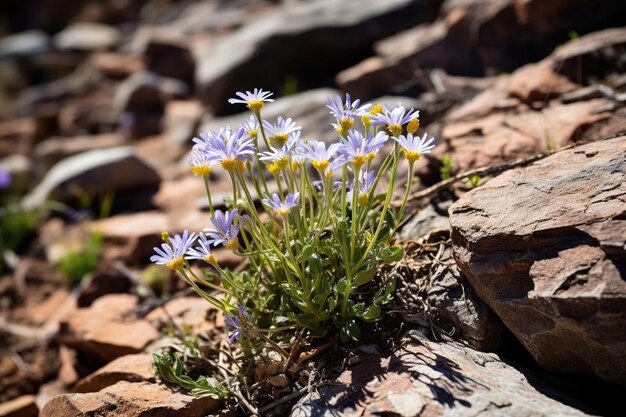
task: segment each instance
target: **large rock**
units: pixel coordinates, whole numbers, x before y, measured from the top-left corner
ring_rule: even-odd
[[[60,201],[69,201],[76,197],[77,191],[86,193],[91,196],[100,195],[115,192],[115,198],[119,197],[122,192],[144,188],[155,189],[160,184],[160,178],[156,170],[149,165],[135,153],[131,147],[119,147],[115,148],[94,150],[69,157],[56,164],[46,175],[43,179],[24,199],[23,203],[27,206],[39,206],[51,196]]]
[[[534,62],[548,55],[557,46],[567,40],[568,32],[575,28],[582,33],[613,26],[621,26],[620,20],[626,19],[626,9],[620,4],[608,2],[598,3],[591,0],[551,1],[549,5],[540,0],[491,0],[487,1],[462,0],[445,2],[441,18],[432,25],[423,25],[383,40],[375,44],[376,55],[340,73],[337,77],[338,84],[343,89],[368,98],[390,91],[396,94],[408,94],[427,87],[428,82],[422,84],[412,75],[415,71],[439,67],[454,75],[482,75],[492,73],[509,72],[529,62]],[[614,60],[617,55],[597,54],[584,69],[588,69],[605,59]],[[581,70],[571,60],[565,68],[569,70]],[[581,10],[593,10],[592,14],[583,14]],[[598,39],[596,47],[606,40]]]
[[[109,134],[63,137],[51,137],[37,144],[34,151],[35,155],[45,167],[47,169],[67,157],[88,151],[122,146],[126,144],[126,140],[122,135],[110,133]]]
[[[170,416],[185,417],[196,417],[206,415],[220,408],[220,402],[209,397],[200,398],[182,394],[164,386],[145,382],[135,383],[121,381],[98,392],[79,394],[65,394],[54,397],[43,409],[40,415],[42,417],[87,417],[91,416],[110,417],[118,416],[131,417],[166,417]]]
[[[626,136],[591,144],[558,153],[526,168],[509,171],[464,196],[449,209],[456,261],[477,291],[528,350],[539,364],[552,371],[594,374],[610,382],[626,384],[626,209]]]
[[[316,0],[309,2],[292,3],[250,24],[197,52],[196,80],[201,98],[214,113],[220,115],[237,111],[226,102],[237,91],[260,87],[279,92],[283,87],[288,76],[296,76],[302,87],[324,84],[338,71],[370,55],[372,42],[417,24],[433,19],[441,2],[424,0],[390,0],[386,1],[364,0]]]
[[[140,353],[142,354],[126,355],[118,358],[79,381],[73,388],[73,392],[83,393],[99,391],[120,381],[135,382],[156,382],[156,376],[152,368],[152,355],[149,353]]]
[[[54,43],[57,48],[63,50],[72,50],[89,51],[109,49],[116,45],[120,38],[120,33],[116,28],[111,26],[97,23],[91,23],[79,22],[69,26],[54,36]]]
[[[540,393],[529,382],[526,376],[500,359],[497,355],[478,352],[457,343],[434,343],[415,332],[402,340],[400,348],[391,357],[373,357],[344,372],[331,384],[322,386],[308,394],[292,409],[291,417],[328,417],[340,415],[346,417],[385,415],[408,417],[429,417],[433,416],[458,417],[480,416],[499,417],[582,416],[586,414],[552,399],[554,392]]]

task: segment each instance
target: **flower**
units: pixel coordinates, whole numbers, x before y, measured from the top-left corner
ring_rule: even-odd
[[[239,222],[235,223],[239,218],[237,209],[232,209],[234,210],[223,212],[220,210],[216,210],[214,216],[210,220],[214,227],[205,228],[206,234],[207,232],[208,242],[216,246],[220,244],[229,249],[234,250],[238,248],[238,242],[237,238],[240,228]]]
[[[383,132],[379,132],[375,137],[371,132],[366,139],[359,131],[350,130],[346,139],[342,140],[338,153],[348,162],[352,162],[358,170],[367,160],[372,160],[376,154],[388,139],[388,135]]]
[[[345,98],[345,104],[342,100],[341,97],[337,95],[334,99],[327,97],[327,106],[330,110],[330,113],[337,119],[337,124],[332,124],[336,131],[340,133],[343,136],[353,127],[356,116],[364,114],[367,109],[372,106],[369,103],[359,107],[360,102],[359,98],[352,103],[350,95],[347,92]]]
[[[184,256],[187,251],[193,244],[196,238],[195,233],[189,234],[188,230],[184,230],[182,236],[177,234],[177,235],[170,239],[166,232],[163,235],[165,242],[161,246],[161,248],[157,247],[153,248],[157,255],[151,256],[150,261],[160,265],[165,265],[170,268],[177,270],[183,267],[184,261]]]
[[[285,119],[279,116],[276,124],[272,124],[267,121],[263,120],[263,126],[272,134],[274,139],[279,146],[283,146],[288,139],[291,134],[297,131],[301,130],[301,126],[296,126],[295,122],[291,118]]]
[[[294,207],[298,205],[299,196],[299,192],[297,192],[292,194],[288,194],[285,198],[284,202],[280,200],[280,198],[277,193],[273,193],[270,200],[269,195],[261,201],[270,208],[276,213],[283,216],[289,214],[290,210]]]
[[[252,140],[258,136],[259,124],[257,118],[253,115],[251,115],[247,121],[243,123],[242,127],[244,130],[249,136]]]
[[[408,160],[412,162],[420,158],[422,154],[430,153],[435,146],[436,145],[431,143],[435,140],[432,138],[428,139],[428,134],[426,133],[420,138],[409,133],[405,136],[401,135],[397,138],[393,138],[400,146],[402,152]]]
[[[198,240],[199,246],[187,250],[185,258],[189,260],[197,259],[202,260],[209,264],[214,265],[217,263],[216,257],[211,253],[210,244],[205,235],[201,233]]]
[[[416,111],[412,108],[407,111],[404,107],[399,104],[391,110],[384,108],[383,112],[377,115],[372,118],[372,124],[377,126],[380,125],[386,125],[388,130],[396,137],[402,133],[403,126],[411,121],[411,120],[419,117],[419,111]]]
[[[285,168],[291,160],[292,154],[298,141],[301,133],[297,131],[290,136],[285,144],[281,147],[274,147],[270,146],[270,151],[260,153],[260,160],[268,162],[268,168],[272,174],[273,173]]]
[[[209,160],[219,161],[222,167],[230,172],[236,168],[241,173],[244,169],[243,161],[251,159],[254,154],[254,145],[252,139],[248,138],[244,138],[244,129],[241,128],[234,132],[229,129],[222,129],[218,132],[211,131],[208,135],[201,134],[201,139],[195,138],[192,140],[200,146],[207,156]]]
[[[338,143],[331,144],[327,150],[325,142],[311,140],[298,147],[296,151],[298,155],[302,156],[308,160],[314,168],[316,168],[322,175],[330,165],[330,160],[337,152],[342,145]]]
[[[261,89],[254,88],[253,92],[248,91],[247,90],[245,94],[241,92],[236,92],[236,96],[240,98],[231,98],[227,101],[231,104],[239,103],[246,104],[249,109],[254,112],[258,113],[264,105],[264,102],[272,102],[275,100],[267,98],[273,95],[273,93],[268,91],[264,91]]]
[[[206,176],[210,174],[212,169],[212,162],[208,154],[205,152],[203,147],[195,144],[188,158],[187,159],[187,163],[190,165],[192,173],[197,176]]]
[[[369,192],[373,185],[376,176],[374,171],[370,170],[369,172],[365,171],[359,171],[357,186],[357,199],[358,203],[362,205],[366,205],[369,199]],[[354,191],[354,179],[349,186],[349,190],[346,196],[347,200],[350,201],[352,200],[352,194]]]
[[[229,314],[225,314],[225,322],[226,326],[234,329],[233,333],[229,339],[229,344],[233,344],[237,340],[243,335],[249,332],[249,331],[252,326],[252,316],[244,306],[239,305],[236,317]]]
[[[10,187],[12,183],[12,176],[10,172],[8,170],[0,168],[0,189],[4,189]]]

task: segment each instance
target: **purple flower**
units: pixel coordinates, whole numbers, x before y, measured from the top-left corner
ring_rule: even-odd
[[[197,176],[206,176],[210,174],[212,169],[212,161],[209,156],[207,152],[205,152],[205,148],[200,145],[194,145],[190,154],[186,161],[190,165],[192,173]]]
[[[372,104],[367,104],[359,107],[360,102],[359,98],[352,103],[350,95],[346,92],[345,104],[339,95],[335,96],[334,99],[327,97],[327,106],[330,110],[330,113],[337,119],[337,124],[332,124],[336,131],[343,135],[344,135],[353,127],[356,116],[364,113]]]
[[[274,94],[268,91],[264,91],[261,89],[254,88],[253,92],[248,91],[244,94],[243,92],[236,92],[236,96],[240,98],[231,98],[227,101],[231,104],[239,103],[246,104],[249,109],[256,113],[259,112],[264,105],[264,102],[273,102],[274,100],[268,98]]]
[[[354,130],[350,130],[346,139],[342,140],[341,145],[338,152],[347,162],[351,162],[356,168],[360,168],[367,160],[372,160],[380,149],[388,139],[388,135],[383,132],[379,132],[376,136],[370,133],[366,139],[360,132]]]
[[[272,134],[274,139],[279,146],[283,146],[288,139],[290,135],[297,131],[301,130],[301,126],[296,126],[296,124],[291,118],[285,119],[279,116],[276,124],[272,124],[267,121],[263,120],[263,126]]]
[[[288,215],[291,209],[298,205],[299,196],[299,192],[295,192],[297,193],[289,194],[286,196],[284,201],[281,200],[277,193],[272,194],[271,198],[268,196],[262,200],[265,205],[270,208],[276,213],[282,216]]]
[[[285,168],[291,160],[293,152],[299,140],[300,132],[298,131],[289,137],[286,143],[281,147],[274,147],[270,146],[270,151],[260,153],[260,157],[259,159],[268,163],[268,169],[273,173]]]
[[[199,246],[187,250],[185,258],[189,260],[197,259],[198,260],[202,260],[209,264],[215,264],[217,261],[215,257],[211,252],[210,243],[204,234],[200,233],[198,241]]]
[[[375,172],[372,170],[368,172],[364,171],[359,171],[357,186],[356,193],[357,191],[357,197],[359,204],[363,205],[367,204],[369,198],[369,194],[374,183],[375,177],[376,177]],[[346,195],[347,201],[352,201],[352,194],[354,191],[354,179],[348,186],[349,191]]]
[[[233,344],[236,340],[240,339],[242,335],[244,335],[249,332],[253,325],[252,320],[252,316],[244,306],[239,305],[236,317],[228,314],[225,315],[225,322],[226,326],[234,330],[233,334],[229,338],[229,344]]]
[[[229,171],[236,169],[242,173],[244,169],[244,165],[243,161],[253,158],[254,152],[254,146],[252,138],[244,138],[245,130],[241,128],[234,132],[229,129],[222,129],[218,132],[211,131],[208,135],[200,134],[201,139],[195,138],[192,140],[200,146],[202,150],[206,155],[207,159],[211,161],[219,161],[222,167]]]
[[[10,187],[12,183],[12,177],[11,173],[7,170],[3,169],[0,168],[0,189],[5,189]]]
[[[411,121],[411,120],[419,118],[419,111],[416,111],[412,108],[407,111],[404,107],[399,104],[390,111],[386,106],[382,113],[372,117],[372,124],[377,126],[382,125],[386,125],[388,130],[396,137],[402,133],[403,126]]]
[[[435,140],[432,138],[428,139],[428,135],[426,132],[421,138],[418,136],[414,136],[409,133],[406,136],[400,135],[399,138],[392,138],[401,146],[401,151],[410,162],[420,159],[422,154],[430,153],[435,146],[432,142]]]
[[[337,143],[332,144],[327,148],[324,142],[314,140],[310,140],[297,148],[297,153],[309,160],[312,166],[323,174],[330,165],[331,158],[336,154],[341,145]]]
[[[184,230],[182,236],[177,234],[172,238],[166,237],[167,241],[161,245],[161,248],[157,247],[153,248],[157,255],[154,255],[150,258],[151,262],[161,265],[165,265],[170,268],[176,270],[181,268],[184,263],[184,256],[187,251],[193,244],[196,238],[195,233],[189,234],[188,230]]]
[[[210,220],[214,227],[205,228],[208,238],[208,242],[216,246],[220,244],[229,249],[236,250],[238,246],[238,241],[237,239],[240,228],[239,221],[236,225],[234,220],[239,220],[237,208],[232,210],[224,212],[220,210],[216,210],[214,216]]]
[[[259,129],[259,124],[257,118],[253,115],[251,115],[247,121],[243,123],[242,127],[247,134],[253,139],[257,137]]]

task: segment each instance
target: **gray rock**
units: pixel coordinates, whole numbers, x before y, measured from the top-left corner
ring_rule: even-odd
[[[54,43],[55,47],[61,50],[72,50],[89,51],[110,49],[118,43],[121,37],[119,31],[115,28],[108,25],[97,23],[91,23],[79,22],[69,26],[54,36]]]
[[[50,41],[47,34],[38,30],[31,30],[5,37],[0,40],[0,59],[6,59],[20,57],[31,57],[48,51],[50,46]]]
[[[76,196],[76,191],[84,192],[91,196],[115,192],[117,198],[120,192],[141,188],[156,188],[160,183],[160,178],[156,170],[139,157],[130,146],[89,151],[65,159],[51,168],[43,179],[23,200],[23,204],[28,207],[34,207],[42,205],[49,197],[59,201],[72,201]]]
[[[515,335],[539,364],[554,372],[593,374],[609,382],[626,384],[626,190],[626,135],[617,138],[594,143],[557,153],[528,167],[509,171],[466,194],[449,209],[455,258],[481,298],[487,302],[504,323]]]
[[[384,2],[373,0],[317,0],[290,4],[250,24],[197,52],[196,79],[200,97],[215,114],[222,115],[233,110],[225,101],[237,91],[259,87],[275,91],[281,91],[287,76],[295,76],[304,84],[320,84],[322,80],[330,78],[339,70],[346,67],[370,54],[372,42],[417,24],[434,18],[437,3],[424,0],[389,0]]]
[[[322,386],[303,397],[292,409],[291,417],[326,417],[337,416],[348,417],[382,415],[389,415],[407,417],[456,416],[522,417],[583,416],[587,414],[563,404],[536,390],[528,381],[526,376],[500,359],[497,355],[479,352],[457,343],[435,343],[413,331],[401,343],[401,347],[391,357],[376,357],[364,361],[345,371],[332,383]],[[551,396],[557,393],[549,392]]]

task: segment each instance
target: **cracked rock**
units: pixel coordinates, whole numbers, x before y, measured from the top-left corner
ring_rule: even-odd
[[[567,373],[594,374],[611,383],[626,384],[626,218],[626,135],[557,153],[528,167],[509,171],[467,194],[449,209],[455,258],[481,298],[486,301],[526,348],[538,363],[549,370]]]

